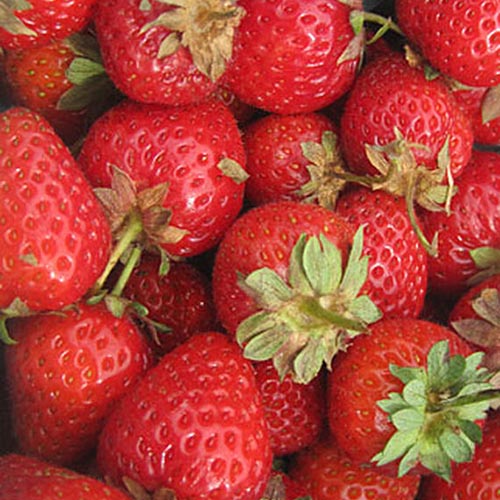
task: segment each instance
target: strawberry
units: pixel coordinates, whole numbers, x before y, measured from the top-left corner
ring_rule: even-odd
[[[318,436],[322,428],[324,413],[324,386],[322,377],[317,377],[307,384],[296,384],[288,374],[282,381],[271,361],[255,363],[256,380],[263,400],[265,415],[270,435],[272,451],[275,456],[289,455],[311,444]]]
[[[463,174],[456,181],[456,193],[451,200],[449,216],[444,212],[421,212],[421,221],[428,238],[438,235],[438,256],[428,258],[429,280],[429,288],[438,293],[456,296],[465,291],[469,286],[469,280],[474,279],[477,273],[484,271],[479,267],[480,262],[473,257],[476,250],[485,247],[500,248],[499,232],[500,228],[500,211],[498,202],[500,190],[500,154],[474,150],[471,160]],[[488,265],[488,252],[485,252],[484,265]]]
[[[62,312],[45,314],[11,320],[9,330],[16,344],[5,349],[6,376],[9,381],[10,402],[13,425],[19,448],[22,452],[63,465],[72,464],[86,456],[95,447],[99,433],[114,404],[121,398],[152,363],[150,348],[131,319],[126,316],[117,318],[111,314],[102,302],[94,306],[81,303]]]
[[[81,474],[69,469],[61,467],[30,457],[17,454],[7,454],[0,457],[0,500],[45,500],[59,498],[69,498],[91,500],[126,500],[131,498],[125,493],[94,478]]]
[[[110,255],[111,235],[109,224],[101,207],[90,186],[70,153],[45,119],[38,114],[18,106],[0,114],[0,187],[3,194],[0,209],[0,237],[3,243],[0,248],[0,308],[6,316],[26,313],[28,309],[35,311],[59,309],[80,299],[94,283],[103,270]]]
[[[87,123],[93,120],[104,106],[104,100],[108,106],[117,93],[102,68],[95,40],[90,34],[79,33],[62,40],[56,40],[40,47],[26,48],[6,51],[4,67],[11,100],[14,104],[26,107],[41,114],[45,117],[65,143],[71,145],[84,133]]]
[[[447,482],[436,476],[425,477],[422,482],[422,488],[418,498],[422,500],[445,500],[467,498],[495,498],[500,490],[500,452],[500,413],[491,415],[487,420],[483,433],[483,440],[477,449],[474,459],[470,462],[454,465],[453,470],[453,482]]]
[[[331,208],[335,202],[336,195],[343,186],[343,182],[332,174],[342,170],[342,161],[337,141],[337,127],[324,115],[317,113],[301,113],[293,115],[285,115],[269,114],[253,121],[243,129],[243,134],[249,178],[246,184],[246,197],[253,206],[269,202],[282,200],[313,201]]]
[[[188,257],[205,252],[216,244],[242,208],[245,181],[247,176],[244,170],[245,157],[241,137],[233,116],[219,100],[212,99],[196,105],[175,108],[158,105],[150,105],[126,100],[109,110],[92,125],[84,141],[78,160],[83,171],[93,186],[110,188],[116,168],[125,174],[134,184],[110,203],[111,209],[124,204],[127,213],[118,213],[118,223],[134,212],[136,217],[140,216],[144,228],[149,237],[148,244],[156,243],[172,256]],[[126,198],[136,189],[143,201]],[[159,235],[160,230],[155,224],[162,222],[166,232]],[[154,208],[147,213],[140,208],[145,206]],[[158,208],[153,203],[159,196]],[[163,213],[158,212],[163,205]]]
[[[94,13],[95,0],[31,0],[27,1],[19,0],[7,0],[2,3],[2,19],[0,23],[0,47],[7,49],[25,48],[44,45],[54,40],[61,40],[74,33],[81,31],[91,19]]]
[[[298,452],[292,459],[292,464],[289,473],[292,479],[304,486],[314,500],[322,500],[355,498],[377,500],[410,500],[415,499],[420,480],[419,476],[409,476],[401,478],[388,477],[371,468],[363,467],[353,461],[337,446],[333,440],[327,438],[316,442],[310,447]]]
[[[261,109],[282,114],[316,111],[335,101],[348,91],[354,80],[360,60],[363,33],[356,36],[349,17],[354,9],[345,2],[339,1],[325,3],[320,0],[311,0],[299,3],[288,0],[278,0],[270,3],[266,0],[239,0],[238,4],[244,9],[245,13],[235,33],[232,57],[223,76],[223,80],[242,101]]]
[[[500,28],[500,3],[496,0],[469,0],[465,3],[460,0],[438,0],[430,2],[415,2],[411,0],[395,0],[395,11],[398,24],[411,43],[415,45],[435,68],[444,74],[466,85],[491,87],[500,84],[500,73],[498,69],[498,60],[500,56],[500,44],[497,33]]]
[[[364,251],[369,257],[368,277],[362,289],[373,301],[385,317],[418,317],[422,310],[427,289],[427,253],[420,243],[407,214],[404,200],[382,191],[372,191],[362,187],[348,190],[340,196],[335,210],[356,227],[364,224]]]
[[[264,495],[262,499],[277,500],[312,500],[311,496],[308,496],[307,491],[302,484],[292,479],[288,474],[281,471],[275,471],[273,470]]]
[[[216,252],[212,278],[214,299],[219,320],[244,348],[245,356],[257,361],[273,358],[274,364],[281,378],[291,372],[294,381],[308,383],[317,375],[324,361],[328,367],[337,351],[346,347],[351,337],[361,333],[367,324],[379,318],[380,313],[367,296],[358,293],[367,275],[368,257],[361,258],[363,233],[359,230],[353,239],[353,228],[338,215],[318,205],[289,201],[281,201],[255,207],[239,217],[225,234]],[[347,254],[352,242],[352,247],[348,259]]]
[[[270,475],[272,456],[262,403],[251,364],[242,357],[239,347],[226,336],[216,332],[205,332],[194,336],[164,356],[128,394],[124,396],[107,421],[100,438],[97,455],[98,463],[102,473],[118,484],[125,478],[124,482],[149,491],[168,489],[180,499],[214,499],[256,500],[261,498]]]
[[[450,462],[466,462],[472,458],[474,446],[481,438],[481,426],[490,403],[484,398],[489,396],[492,385],[488,382],[492,374],[481,366],[482,353],[472,351],[468,344],[448,328],[424,320],[412,319],[384,319],[370,326],[369,334],[357,337],[346,352],[335,358],[329,377],[328,398],[329,402],[328,417],[330,430],[340,447],[355,461],[366,464],[377,463],[386,474],[395,473],[396,464],[399,476],[409,473],[434,473],[450,481]]]
[[[111,0],[98,3],[94,21],[106,71],[119,89],[130,98],[137,101],[170,105],[184,105],[202,101],[216,90],[219,78],[231,53],[231,42],[234,30],[243,14],[242,10],[234,1],[214,0],[178,0],[174,2],[163,0]]]
[[[159,271],[161,263],[157,256],[145,253],[129,278],[123,293],[123,297],[138,302],[148,309],[147,319],[166,326],[169,331],[165,333],[158,331],[155,339],[159,342],[154,346],[158,352],[164,354],[183,342],[196,332],[207,331],[215,327],[215,311],[212,298],[210,283],[207,277],[192,264],[188,262],[172,262],[166,274],[162,275]]]

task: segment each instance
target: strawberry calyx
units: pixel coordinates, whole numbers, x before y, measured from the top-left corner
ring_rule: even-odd
[[[235,0],[157,0],[160,2],[173,7],[142,27],[141,34],[157,26],[162,26],[172,31],[161,43],[158,53],[159,59],[172,55],[181,46],[188,47],[194,63],[199,70],[213,81],[217,80],[225,71],[226,62],[231,59],[234,33],[245,13],[244,9],[236,5]],[[148,12],[151,8],[150,0],[142,0],[141,9]]]
[[[0,310],[0,341],[7,345],[13,345],[17,343],[10,335],[8,331],[7,321],[11,318],[18,317],[24,317],[33,314],[33,313],[23,301],[19,298],[15,298],[8,307]]]
[[[174,491],[168,488],[164,487],[158,489],[152,493],[148,492],[143,486],[134,480],[129,477],[125,476],[122,480],[128,494],[132,498],[136,500],[177,500],[177,496]]]
[[[368,268],[368,256],[362,256],[363,240],[363,226],[359,227],[355,235],[346,265],[342,270],[342,252],[323,235],[308,237],[302,234],[292,250],[286,281],[270,268],[262,268],[239,278],[239,286],[258,303],[260,310],[247,318],[237,328],[236,339],[244,349],[244,356],[255,361],[273,359],[274,366],[282,379],[289,373],[296,382],[309,383],[319,372],[324,362],[329,369],[335,354],[347,348],[352,339],[366,330],[367,325],[380,319],[381,313],[368,296],[359,293],[367,278]]]
[[[295,192],[304,202],[311,203],[317,203],[326,208],[333,209],[339,194],[345,186],[346,182],[342,176],[345,174],[344,164],[337,145],[338,139],[336,134],[331,131],[325,131],[322,135],[321,144],[313,141],[304,142],[301,145],[302,152],[305,158],[311,162],[306,167],[311,179]]]
[[[474,263],[479,270],[479,271],[472,276],[467,281],[467,285],[471,286],[475,285],[492,276],[500,273],[500,249],[497,248],[484,246],[485,247],[478,247],[470,251],[470,255]]]
[[[489,88],[486,92],[483,98],[481,105],[481,113],[482,123],[485,124],[491,121],[500,117],[500,85]]]
[[[15,12],[19,12],[32,9],[32,5],[26,0],[3,0],[0,4],[0,26],[8,32],[14,35],[23,35],[35,37],[39,35],[28,27],[16,16]]]
[[[403,476],[416,466],[420,465],[446,480],[451,482],[451,462],[462,463],[472,460],[475,449],[475,445],[481,441],[482,431],[477,422],[485,419],[492,401],[500,397],[500,391],[494,389],[490,381],[494,374],[482,365],[483,352],[475,352],[466,357],[459,355],[450,356],[448,341],[441,341],[434,344],[428,354],[426,367],[402,367],[390,364],[390,373],[403,382],[404,388],[400,393],[392,392],[387,399],[378,402],[379,407],[386,412],[396,431],[389,440],[382,451],[371,460],[381,466],[399,459],[398,476]]]

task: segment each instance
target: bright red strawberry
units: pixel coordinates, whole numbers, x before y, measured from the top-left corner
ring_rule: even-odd
[[[273,358],[275,366],[282,377],[287,373],[292,373],[295,381],[308,383],[316,376],[324,361],[328,367],[338,349],[344,349],[351,337],[362,332],[367,324],[379,318],[380,313],[367,296],[358,293],[367,275],[368,257],[361,257],[363,243],[361,230],[353,237],[353,227],[332,211],[318,205],[289,201],[281,201],[256,207],[241,215],[225,234],[217,250],[212,277],[215,304],[218,316],[223,325],[245,348],[245,355],[251,359],[262,360]],[[347,254],[351,243],[352,247],[348,259]]]
[[[241,136],[234,118],[230,112],[219,100],[214,99],[195,105],[176,108],[125,101],[110,109],[92,125],[82,147],[78,160],[82,169],[93,186],[110,187],[113,181],[114,167],[125,173],[131,180],[139,194],[148,188],[158,195],[161,190],[163,198],[161,204],[166,209],[163,220],[156,212],[148,214],[141,212],[143,225],[160,220],[171,230],[159,243],[170,255],[187,257],[205,252],[216,244],[242,208],[245,181],[247,176],[244,170],[245,158]],[[156,238],[157,229],[149,230],[149,236]],[[137,211],[137,205],[134,201],[131,208]]]
[[[314,500],[325,500],[354,498],[376,500],[410,500],[415,499],[419,484],[419,476],[409,476],[402,478],[392,478],[379,473],[376,469],[363,467],[352,461],[331,439],[318,441],[312,446],[296,454],[292,459],[290,474],[291,478],[303,485]]]
[[[311,444],[318,436],[323,426],[323,422],[325,406],[325,399],[323,379],[320,375],[307,384],[299,384],[294,382],[288,374],[282,381],[270,360],[265,362],[255,363],[255,370],[257,382],[263,401],[266,419],[270,435],[272,451],[275,456],[289,455]]]
[[[360,187],[346,191],[341,195],[335,209],[337,213],[343,216],[356,227],[364,224],[364,251],[369,257],[369,265],[368,278],[361,290],[368,295],[381,311],[384,317],[418,317],[422,310],[427,289],[427,254],[414,231],[406,210],[405,200],[381,191],[373,191]]]
[[[135,324],[127,316],[117,318],[111,314],[102,302],[92,307],[81,303],[62,312],[37,315],[27,318],[18,318],[9,322],[9,332],[18,343],[5,348],[6,377],[9,381],[10,402],[13,424],[19,448],[23,452],[63,465],[73,464],[87,455],[96,445],[98,435],[107,417],[114,405],[152,364],[151,350]]]
[[[215,311],[213,303],[209,278],[189,262],[171,262],[167,274],[161,275],[159,271],[160,259],[153,255],[142,255],[140,262],[131,275],[123,292],[123,297],[140,303],[148,309],[147,319],[165,325],[170,330],[164,333],[158,330],[156,339],[159,344],[154,346],[161,354],[168,352],[185,341],[196,332],[212,330],[215,326]]]
[[[126,500],[131,498],[121,491],[94,478],[81,474],[69,469],[55,466],[49,463],[30,457],[17,454],[0,455],[0,500],[46,500],[60,498],[67,498],[91,500]]]
[[[350,15],[353,10],[346,2],[336,1],[326,3],[320,0],[309,0],[305,2],[254,0],[239,0],[238,4],[244,9],[245,14],[235,33],[232,58],[224,75],[224,81],[241,100],[261,109],[273,112],[287,114],[319,110],[336,100],[348,91],[354,80],[360,59],[362,36],[356,37],[350,22]]]
[[[471,462],[456,464],[453,468],[453,482],[447,482],[438,477],[432,476],[423,478],[421,491],[418,498],[422,500],[451,500],[467,498],[482,499],[498,497],[500,489],[500,412],[491,415],[486,422],[483,433],[483,440],[477,448],[476,454]]]
[[[399,476],[410,472],[427,473],[433,472],[449,480],[451,462],[463,462],[471,459],[475,445],[481,438],[480,427],[490,403],[479,399],[492,387],[488,382],[491,375],[485,368],[480,368],[482,353],[472,353],[469,344],[448,328],[427,321],[415,319],[385,319],[370,326],[368,334],[355,338],[348,350],[335,358],[329,378],[328,398],[329,402],[328,418],[331,432],[342,449],[356,462],[367,464],[375,462],[384,472],[393,473],[397,463]]]
[[[471,160],[463,174],[455,181],[457,192],[452,198],[450,207],[451,211],[449,215],[444,212],[421,212],[421,219],[428,238],[438,235],[438,256],[428,258],[429,280],[429,288],[438,293],[457,296],[469,287],[468,281],[482,270],[474,261],[471,252],[483,247],[500,248],[500,154],[474,150]]]
[[[251,364],[242,357],[239,347],[222,333],[206,332],[192,337],[183,344],[164,356],[159,362],[120,402],[108,420],[100,437],[97,458],[102,473],[118,484],[129,478],[149,492],[162,488],[172,489],[178,499],[213,499],[256,500],[261,498],[270,475],[272,456],[262,403]]]
[[[24,108],[12,108],[0,115],[0,189],[2,193],[0,212],[0,308],[8,315],[25,312],[25,307],[34,310],[58,309],[80,299],[94,283],[105,267],[110,253],[111,241],[111,232],[103,210],[86,179],[68,150],[44,118]]]
[[[500,2],[496,0],[469,0],[465,3],[461,0],[441,0],[431,1],[395,0],[395,11],[398,24],[410,41],[417,47],[433,66],[444,74],[466,85],[491,87],[500,84],[500,71],[498,65],[500,54],[500,41],[498,33],[500,29]]]
[[[83,29],[91,19],[94,13],[95,0],[31,0],[27,1],[7,0],[2,3],[2,17],[0,23],[0,48],[9,49],[42,46],[54,40],[60,40]]]
[[[94,20],[106,70],[117,87],[130,98],[142,102],[172,105],[183,105],[199,102],[213,93],[217,86],[217,80],[224,70],[225,62],[231,54],[231,41],[234,30],[244,12],[233,1],[215,0],[197,0],[169,2],[158,0],[110,0],[105,2],[99,2]]]
[[[253,121],[242,130],[247,158],[247,170],[250,176],[246,184],[246,196],[250,203],[255,206],[270,202],[283,200],[314,201],[324,206],[333,207],[337,195],[344,183],[332,174],[342,171],[342,162],[337,141],[337,127],[324,115],[317,113],[303,113],[292,115],[283,115],[269,114]]]
[[[431,80],[427,79],[422,69],[410,66],[401,54],[394,53],[374,58],[361,70],[348,97],[341,117],[340,132],[343,155],[350,169],[359,174],[379,174],[368,158],[365,150],[366,146],[385,146],[396,139],[395,129],[399,130],[403,139],[412,146],[420,145],[412,148],[416,161],[430,169],[435,169],[438,164],[439,154],[448,142],[449,170],[453,176],[459,175],[466,165],[470,157],[473,139],[471,125],[451,95],[446,85],[438,79]]]
[[[104,107],[104,100],[108,108],[117,94],[100,63],[99,53],[94,36],[77,33],[63,40],[57,40],[41,46],[6,51],[4,66],[6,82],[9,88],[11,102],[17,105],[26,107],[39,113],[46,118],[66,144],[72,144],[83,134],[86,127]]]

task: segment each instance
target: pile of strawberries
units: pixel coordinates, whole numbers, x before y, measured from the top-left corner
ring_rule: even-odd
[[[500,114],[500,0],[402,0],[369,2],[350,0],[7,0],[0,2],[1,96],[5,105],[0,115],[0,262],[1,412],[0,499],[272,500],[381,499],[434,500],[496,498],[500,489]]]

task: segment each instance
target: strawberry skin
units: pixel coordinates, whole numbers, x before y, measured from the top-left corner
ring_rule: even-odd
[[[500,41],[498,37],[500,26],[500,2],[487,0],[469,0],[465,2],[458,0],[415,1],[411,0],[395,0],[395,11],[398,23],[410,41],[416,45],[433,66],[444,74],[466,85],[491,87],[500,84],[500,74],[498,63],[500,56]]]
[[[45,119],[39,115],[24,108],[12,108],[0,115],[0,188],[2,192],[2,203],[0,207],[0,238],[3,242],[0,248],[0,309],[8,307],[17,298],[32,310],[58,309],[80,299],[94,283],[106,265],[111,245],[111,231],[103,210],[87,181],[70,153]]]
[[[69,465],[86,456],[96,446],[98,434],[113,406],[128,390],[130,386],[151,366],[153,360],[149,346],[129,317],[115,318],[102,302],[94,306],[81,303],[62,314],[46,314],[11,320],[8,327],[17,344],[5,348],[6,376],[9,381],[10,401],[13,425],[19,448],[23,452],[63,465]]]
[[[224,75],[224,81],[241,100],[258,108],[282,114],[314,111],[323,108],[345,94],[354,80],[359,60],[359,53],[343,61],[338,61],[355,36],[349,18],[352,9],[343,2],[325,2],[318,0],[295,2],[288,0],[269,1],[265,0],[239,0],[238,3],[246,12],[235,34],[232,58]]]
[[[256,500],[261,498],[270,475],[272,454],[260,396],[251,364],[243,358],[239,347],[223,334],[215,332],[206,332],[192,337],[183,344],[164,356],[120,402],[107,421],[100,438],[97,455],[98,463],[102,473],[118,484],[126,476],[150,491],[166,488],[173,490],[178,499],[213,499]]]
[[[94,478],[83,475],[69,469],[61,467],[30,457],[17,454],[0,455],[0,500],[46,500],[60,498],[67,498],[91,500],[126,500],[131,498],[121,491]]]

